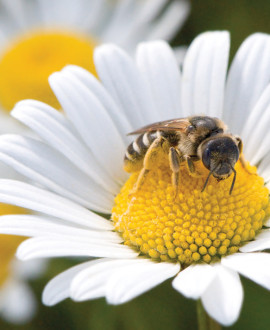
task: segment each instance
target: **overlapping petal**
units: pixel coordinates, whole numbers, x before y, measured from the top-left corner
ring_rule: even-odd
[[[159,263],[155,263],[151,260],[144,259],[141,263],[137,262],[120,270],[113,273],[109,280],[107,284],[106,291],[106,298],[109,303],[114,304],[121,304],[127,302],[132,299],[156,286],[160,284],[166,280],[176,275],[180,270],[180,264],[178,263],[175,264],[163,262]]]
[[[251,112],[257,101],[268,84],[270,79],[270,64],[269,60],[270,52],[270,37],[265,34],[258,33],[250,36],[243,42],[235,56],[229,71],[226,87],[224,110],[224,120],[229,125],[232,132],[236,134],[241,134],[247,120],[248,116]]]
[[[189,298],[195,299],[199,299],[202,295],[207,289],[209,285],[213,280],[216,275],[215,271],[214,271],[213,267],[207,264],[203,264],[201,265],[192,265],[188,267],[179,273],[175,278],[172,283],[173,287],[178,291],[185,296]]]
[[[181,78],[177,63],[174,55],[168,44],[162,41],[158,41],[150,43],[141,43],[137,49],[136,58],[137,65],[142,75],[145,79],[150,89],[154,104],[154,108],[152,112],[153,122],[177,117],[181,117]]]
[[[93,242],[105,242],[121,243],[123,240],[117,233],[109,231],[93,230],[89,230],[89,228],[83,228],[74,224],[73,226],[66,224],[62,219],[51,217],[47,217],[39,215],[4,215],[0,217],[0,227],[1,233],[6,234],[13,234],[30,237],[49,236],[54,236],[65,237],[69,238],[80,237],[81,240]]]
[[[54,217],[58,217],[66,221],[71,223],[101,230],[109,230],[113,229],[113,225],[107,220],[102,217],[75,203],[54,193],[48,191],[23,182],[12,180],[4,180],[0,180],[0,194],[1,202],[12,204],[46,214]]]
[[[53,278],[46,286],[43,292],[42,296],[42,300],[44,304],[50,306],[54,305],[67,298],[70,297],[70,286],[75,275],[83,270],[87,268],[94,263],[99,263],[100,259],[86,262],[73,267]]]
[[[239,315],[243,300],[243,289],[240,280],[239,276],[236,272],[226,268],[219,265],[214,265],[216,273],[216,275],[211,283],[203,294],[201,298],[203,304],[205,309],[209,315],[223,325],[228,326],[234,323],[237,319]]]
[[[26,176],[31,180],[36,182],[61,195],[66,197],[84,206],[97,211],[105,213],[109,213],[113,203],[113,195],[105,191],[96,183],[72,164],[63,156],[45,144],[37,140],[25,137],[13,135],[0,136],[0,159],[4,161],[20,173]]]
[[[223,106],[224,92],[229,52],[229,34],[225,31],[220,32],[209,32],[202,34],[193,41],[186,54],[183,66],[182,83],[182,91],[181,96],[183,113],[184,117],[196,114],[202,114],[212,116],[221,117]]]
[[[116,183],[97,162],[94,156],[80,138],[75,129],[65,116],[46,104],[32,100],[26,100],[18,103],[12,111],[12,115],[23,123],[28,126],[47,143],[68,159],[83,172],[90,176],[90,178],[100,184],[105,189],[111,192],[116,193],[120,187]]]
[[[126,173],[122,170],[121,165],[122,158],[125,151],[125,144],[115,125],[97,97],[91,92],[81,83],[67,78],[64,74],[59,73],[55,73],[49,77],[50,84],[59,101],[62,105],[68,117],[75,127],[78,133],[94,155],[98,162],[106,171],[114,179],[121,182],[126,178]],[[98,136],[98,138],[93,138],[94,136]],[[108,136],[110,142],[108,144]]]
[[[53,257],[73,256],[82,257],[80,256],[89,257],[104,257],[120,259],[123,258],[134,258],[138,256],[138,254],[127,246],[109,242],[102,242],[82,240],[80,237],[49,237],[43,236],[31,238],[21,243],[17,251],[17,257],[22,260],[27,260],[36,258]]]
[[[149,109],[154,109],[154,106],[149,87],[130,57],[119,48],[113,45],[105,45],[98,47],[94,55],[95,63],[98,74],[103,84],[118,105],[119,109],[128,119],[133,129],[140,127],[152,121],[151,112]]]

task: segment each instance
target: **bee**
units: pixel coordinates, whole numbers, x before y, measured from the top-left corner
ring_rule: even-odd
[[[209,173],[202,189],[203,192],[212,174],[218,181],[226,179],[233,173],[234,175],[229,193],[231,194],[236,180],[236,171],[234,167],[239,158],[244,168],[246,168],[244,159],[242,155],[243,144],[240,138],[227,132],[227,128],[225,124],[217,118],[202,115],[157,122],[141,128],[133,132],[128,135],[140,134],[136,140],[129,145],[126,151],[124,159],[124,169],[130,173],[140,171],[134,190],[137,191],[144,181],[147,174],[155,165],[161,151],[167,155],[172,173],[172,184],[176,193],[178,188],[180,165],[185,162],[190,173],[194,173],[195,169],[194,162],[201,160],[203,164],[209,171]]]

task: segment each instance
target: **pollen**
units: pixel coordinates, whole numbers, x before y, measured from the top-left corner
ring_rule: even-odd
[[[0,103],[2,107],[8,111],[12,109],[17,101],[24,99],[35,99],[49,104],[59,109],[60,106],[48,83],[48,78],[51,73],[61,70],[65,65],[72,64],[78,65],[88,70],[96,75],[93,59],[93,52],[96,42],[83,36],[65,32],[55,32],[40,32],[30,33],[10,43],[6,50],[2,51],[2,55],[0,59]]]
[[[140,173],[133,173],[124,185],[115,200],[115,204],[112,210],[112,217],[116,231],[120,233],[126,244],[155,260],[180,262],[183,266],[198,262],[210,263],[218,260],[223,256],[237,252],[242,245],[254,238],[270,215],[269,191],[264,185],[264,179],[257,175],[256,168],[247,164],[245,169],[239,161],[235,167],[237,174],[236,181],[232,193],[229,193],[232,182],[232,176],[219,182],[213,177],[211,177],[205,190],[201,192],[209,172],[203,167],[201,163],[197,162],[196,169],[197,175],[191,175],[186,167],[181,168],[177,195],[171,183],[171,171],[169,166],[158,166],[148,173],[142,185],[134,193],[134,187]]]

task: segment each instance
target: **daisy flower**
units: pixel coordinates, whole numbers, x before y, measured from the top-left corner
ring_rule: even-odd
[[[189,11],[189,2],[185,0],[174,0],[170,2],[166,0],[74,0],[57,0],[53,1],[41,0],[30,1],[26,0],[0,0],[0,104],[3,110],[11,110],[17,101],[27,98],[33,98],[47,103],[56,107],[60,106],[49,87],[47,79],[50,74],[61,69],[68,64],[77,64],[95,74],[93,55],[94,47],[105,42],[112,42],[120,45],[132,54],[138,41],[159,38],[170,40],[177,32],[185,20]]]
[[[181,72],[171,48],[163,41],[139,44],[134,61],[121,49],[113,45],[104,45],[97,48],[94,57],[99,80],[82,68],[70,66],[50,76],[49,82],[65,113],[60,113],[51,107],[40,102],[29,100],[18,103],[11,114],[37,133],[41,140],[14,135],[3,135],[0,140],[0,159],[30,179],[33,185],[13,180],[0,180],[0,201],[31,209],[36,215],[5,215],[0,222],[0,233],[31,236],[19,246],[17,256],[23,260],[44,257],[77,256],[90,257],[89,261],[80,264],[55,277],[45,288],[42,301],[47,305],[53,305],[69,297],[76,301],[105,297],[109,304],[123,304],[172,277],[172,287],[187,297],[200,300],[209,315],[223,325],[230,325],[238,319],[243,299],[243,290],[239,275],[243,275],[270,290],[270,254],[262,251],[270,247],[269,222],[270,208],[269,197],[270,163],[268,138],[270,114],[270,36],[263,34],[255,34],[246,39],[238,51],[227,74],[230,35],[226,32],[207,32],[197,37],[188,50]],[[196,114],[215,116],[225,121],[233,134],[239,134],[244,141],[244,155],[248,161],[245,168],[238,162],[235,167],[237,176],[233,191],[229,193],[233,177],[219,182],[211,176],[204,192],[200,192],[209,172],[199,162],[196,166],[201,175],[191,175],[186,167],[181,167],[178,193],[174,197],[167,157],[157,157],[156,167],[149,172],[142,186],[135,193],[133,189],[138,177],[138,172],[129,175],[123,171],[123,157],[131,138],[128,133],[144,125],[162,120],[189,116]]]

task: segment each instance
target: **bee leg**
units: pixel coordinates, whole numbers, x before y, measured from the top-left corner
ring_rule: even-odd
[[[179,175],[179,174],[181,159],[180,151],[173,147],[170,147],[169,152],[169,161],[170,167],[172,171],[172,184],[174,191],[174,197],[176,197],[178,191]]]
[[[189,171],[190,174],[195,177],[200,176],[201,176],[201,173],[197,172],[195,168],[194,161],[197,161],[199,157],[195,156],[190,155],[192,156],[185,155],[184,158],[185,162],[186,160],[187,167]]]
[[[143,184],[147,175],[149,171],[149,169],[146,169],[145,167],[141,170],[135,185],[132,190],[131,189],[130,195],[135,194]]]
[[[185,159],[186,157],[186,163],[187,161],[188,168],[190,172],[191,173],[195,173],[195,167],[193,161],[192,161],[190,156],[186,156]]]
[[[161,136],[154,140],[148,149],[145,155],[142,170],[141,170],[136,183],[130,194],[133,194],[137,192],[144,182],[147,175],[151,168],[153,168],[153,164],[155,164],[155,160],[157,155],[161,148],[163,144],[166,140]]]

